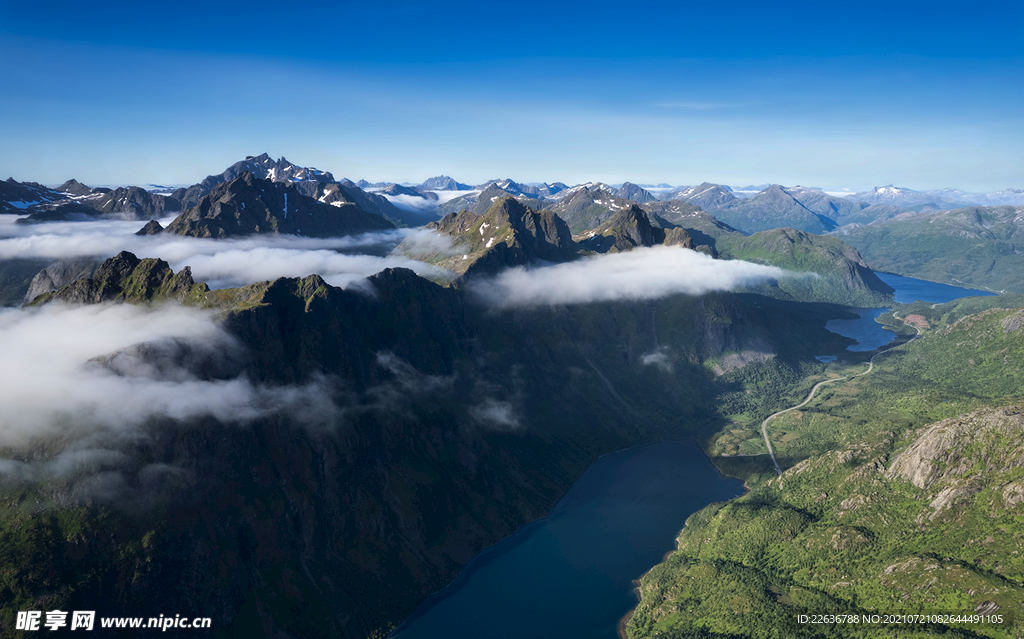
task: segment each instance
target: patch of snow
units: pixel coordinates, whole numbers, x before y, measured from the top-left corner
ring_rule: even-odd
[[[493,244],[495,242],[495,238],[493,237],[489,239],[486,245],[486,248],[490,248]]]

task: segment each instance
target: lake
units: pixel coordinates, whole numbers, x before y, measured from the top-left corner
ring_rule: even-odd
[[[910,303],[918,300],[930,303],[945,303],[962,297],[995,295],[994,293],[878,272],[878,277],[884,282],[895,289],[895,301],[899,303]],[[857,340],[857,344],[848,347],[848,351],[870,351],[883,347],[894,339],[894,333],[883,328],[875,319],[891,309],[866,308],[850,309],[858,315],[858,319],[840,320],[830,320],[825,324],[828,330]]]
[[[730,499],[743,493],[742,482],[722,477],[695,445],[682,442],[664,442],[617,452],[601,457],[591,466],[546,519],[534,523],[476,556],[453,585],[425,601],[393,636],[399,639],[513,639],[555,637],[562,639],[616,639],[618,620],[637,604],[632,582],[663,559],[664,554],[674,548],[674,539],[690,514],[713,502]]]
[[[587,639],[616,639],[618,620],[636,604],[632,581],[661,561],[664,554],[673,549],[675,537],[689,515],[712,502],[727,500],[743,493],[740,481],[721,477],[696,446],[681,442],[666,442],[613,453],[597,460],[557,505],[551,515],[478,554],[451,586],[424,601],[406,623],[394,633],[395,639],[517,639],[530,638]],[[991,293],[880,273],[879,277],[896,290],[896,302],[922,301],[940,303],[967,296]],[[861,316],[855,320],[830,320],[828,329],[859,340],[850,350],[873,350],[890,342],[894,335],[873,320],[888,309],[852,309]]]

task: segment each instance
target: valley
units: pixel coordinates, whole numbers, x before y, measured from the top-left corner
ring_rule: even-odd
[[[154,615],[169,609],[211,611],[216,636],[386,637],[523,636],[540,627],[553,636],[759,636],[756,619],[789,630],[797,613],[947,605],[1017,613],[1014,559],[1015,462],[958,458],[957,474],[930,474],[893,462],[934,424],[960,417],[994,442],[1012,436],[1017,357],[1014,309],[1024,304],[1012,295],[959,298],[976,292],[879,272],[873,243],[862,253],[844,238],[935,211],[933,206],[893,213],[893,194],[843,201],[815,189],[769,185],[750,198],[709,182],[692,188],[492,181],[472,187],[442,175],[417,185],[352,181],[264,154],[244,159],[192,186],[165,190],[6,182],[8,215],[0,216],[0,346],[6,352],[0,454],[4,570],[0,572],[0,622],[34,606],[103,608],[106,615]],[[990,511],[968,502],[992,476],[1003,486]],[[987,558],[933,543],[938,534],[993,551]],[[906,581],[919,564],[948,575],[926,587]],[[619,623],[635,602],[632,582],[647,571],[635,615]],[[877,215],[877,222],[842,226],[843,215]],[[715,603],[726,599],[745,611],[737,617]],[[678,549],[658,565],[679,529]],[[918,272],[893,261],[901,275]]]
[[[729,458],[717,464],[745,476],[752,491],[735,501],[710,506],[690,518],[677,541],[677,551],[642,580],[642,599],[628,631],[630,637],[771,636],[781,628],[788,636],[1016,636],[1020,602],[1016,481],[1019,472],[1014,445],[996,444],[1004,437],[1019,438],[1018,338],[1014,329],[1020,309],[1003,310],[1000,298],[988,297],[943,303],[901,305],[898,315],[921,309],[922,336],[877,355],[873,374],[863,377],[864,364],[833,363],[823,378],[848,377],[825,387],[801,410],[778,415],[769,427],[782,473],[748,458]],[[813,614],[826,610],[842,613],[963,611],[966,615],[1002,611],[1001,623],[939,625],[912,627],[801,626],[795,621],[800,610]],[[961,304],[991,309],[952,320]],[[725,438],[709,439],[712,450],[720,450]]]

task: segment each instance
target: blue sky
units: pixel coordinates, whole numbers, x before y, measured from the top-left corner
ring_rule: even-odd
[[[588,181],[694,184],[705,180],[736,185],[772,183],[858,188],[892,183],[918,189],[952,187],[983,191],[1024,185],[1024,59],[1018,46],[1024,36],[1024,4],[1017,2],[696,3],[691,6],[638,2],[476,4],[408,2],[310,4],[185,2],[163,9],[136,2],[72,3],[40,0],[32,3],[0,2],[0,176],[55,184],[73,176],[86,183],[193,183],[249,154],[268,153],[352,179],[417,181],[442,172],[470,184],[502,176],[524,181]]]

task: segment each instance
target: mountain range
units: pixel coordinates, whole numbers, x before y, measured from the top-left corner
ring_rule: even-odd
[[[871,267],[1016,291],[1023,206],[931,210],[957,194],[932,194],[919,212],[881,201],[911,195],[876,190],[877,202],[838,198],[808,187],[768,185],[749,199],[712,183],[654,194],[631,184],[528,185],[507,178],[469,188],[443,175],[416,186],[336,180],[331,173],[255,155],[168,197],[139,188],[95,189],[70,180],[56,189],[10,180],[0,190],[9,211],[40,226],[9,226],[19,234],[45,233],[49,220],[131,220],[152,237],[127,238],[152,251],[178,251],[182,244],[215,246],[214,258],[235,250],[244,240],[260,247],[260,257],[284,245],[282,235],[321,239],[391,229],[400,223],[426,227],[407,231],[395,252],[452,271],[451,280],[430,281],[405,268],[385,268],[342,289],[319,276],[252,278],[245,285],[214,288],[159,256],[141,257],[125,249],[102,258],[0,260],[0,289],[24,310],[4,310],[4,320],[36,325],[47,340],[66,327],[52,318],[87,318],[112,310],[149,328],[178,311],[200,312],[216,337],[147,338],[74,364],[90,408],[56,415],[58,430],[2,443],[0,607],[8,624],[20,610],[102,610],[104,615],[151,616],[192,610],[213,617],[217,635],[238,637],[386,637],[426,598],[448,585],[484,549],[547,514],[597,457],[630,446],[691,437],[723,471],[747,480],[750,493],[725,504],[710,505],[686,522],[676,551],[640,581],[638,611],[622,624],[630,637],[828,636],[833,630],[782,625],[799,611],[872,611],[918,603],[1021,613],[1021,487],[1018,400],[1024,312],[1008,298],[897,306],[882,318],[903,343],[877,356],[843,350],[853,341],[825,329],[826,321],[850,317],[847,307],[894,307],[893,291]],[[533,277],[544,287],[551,273],[578,266],[593,285],[596,271],[584,268],[673,251],[712,273],[737,260],[784,269],[744,286],[700,294],[603,298],[577,303],[490,305],[478,293],[504,276]],[[118,405],[126,424],[104,422],[103,401],[133,406],[125,395],[104,396],[98,381],[114,380],[162,409],[140,417]],[[825,388],[807,408],[772,421],[779,474],[761,449],[764,418]],[[331,260],[341,254],[322,243],[288,238]],[[633,271],[619,274],[631,289],[645,286]],[[398,207],[407,197],[425,201],[422,209]],[[818,355],[837,353],[838,362],[825,364]],[[961,629],[928,626],[953,637]],[[875,376],[860,377],[870,358]]]
[[[104,262],[92,275],[36,300],[35,304],[90,304],[106,300],[148,305],[172,301],[219,310],[223,325],[241,351],[209,352],[190,342],[144,344],[97,359],[93,364],[125,376],[142,369],[158,376],[182,366],[198,379],[259,381],[266,395],[307,383],[345,409],[317,428],[286,412],[256,418],[244,427],[218,423],[217,419],[159,419],[142,427],[142,437],[101,472],[144,477],[165,468],[170,479],[129,484],[84,506],[77,496],[94,475],[87,467],[56,487],[45,479],[0,487],[9,503],[30,505],[47,496],[47,515],[24,518],[20,507],[10,509],[0,523],[8,542],[0,580],[13,607],[29,605],[45,582],[51,604],[75,610],[101,604],[107,614],[155,615],[160,607],[209,611],[218,626],[237,636],[371,637],[389,632],[426,595],[445,586],[478,551],[546,512],[599,454],[685,431],[703,420],[713,388],[700,361],[749,348],[806,357],[836,337],[823,330],[823,317],[766,300],[761,309],[741,296],[719,293],[630,306],[602,304],[581,308],[492,311],[472,304],[458,287],[439,287],[403,269],[388,269],[367,280],[374,294],[331,287],[318,277],[284,278],[236,289],[211,290],[184,270],[174,274],[164,261],[122,253]],[[532,214],[510,197],[488,215],[525,246],[556,252],[569,231],[556,217]],[[43,552],[50,566],[78,566],[55,577],[25,570]],[[645,364],[643,355],[659,343],[675,373]],[[804,328],[782,337],[769,328],[774,321]],[[474,236],[488,222],[464,218]],[[650,396],[636,408],[621,397]],[[653,317],[668,327],[658,339]],[[131,576],[132,589],[121,589],[124,577]],[[188,589],[174,576],[188,576]]]
[[[1004,292],[1024,292],[1024,284],[1019,275],[1024,267],[1024,206],[997,206],[993,207],[971,207],[948,211],[908,212],[884,221],[866,225],[852,225],[836,231],[837,237],[857,248],[876,269],[928,280]]]
[[[328,204],[305,194],[293,183],[260,179],[245,171],[229,182],[223,182],[201,197],[196,205],[170,222],[163,232],[196,237],[223,238],[262,233],[285,234],[313,237],[330,237],[395,228],[392,224],[380,216],[365,212],[355,203],[338,199]],[[319,184],[313,191],[314,196],[320,192]]]

